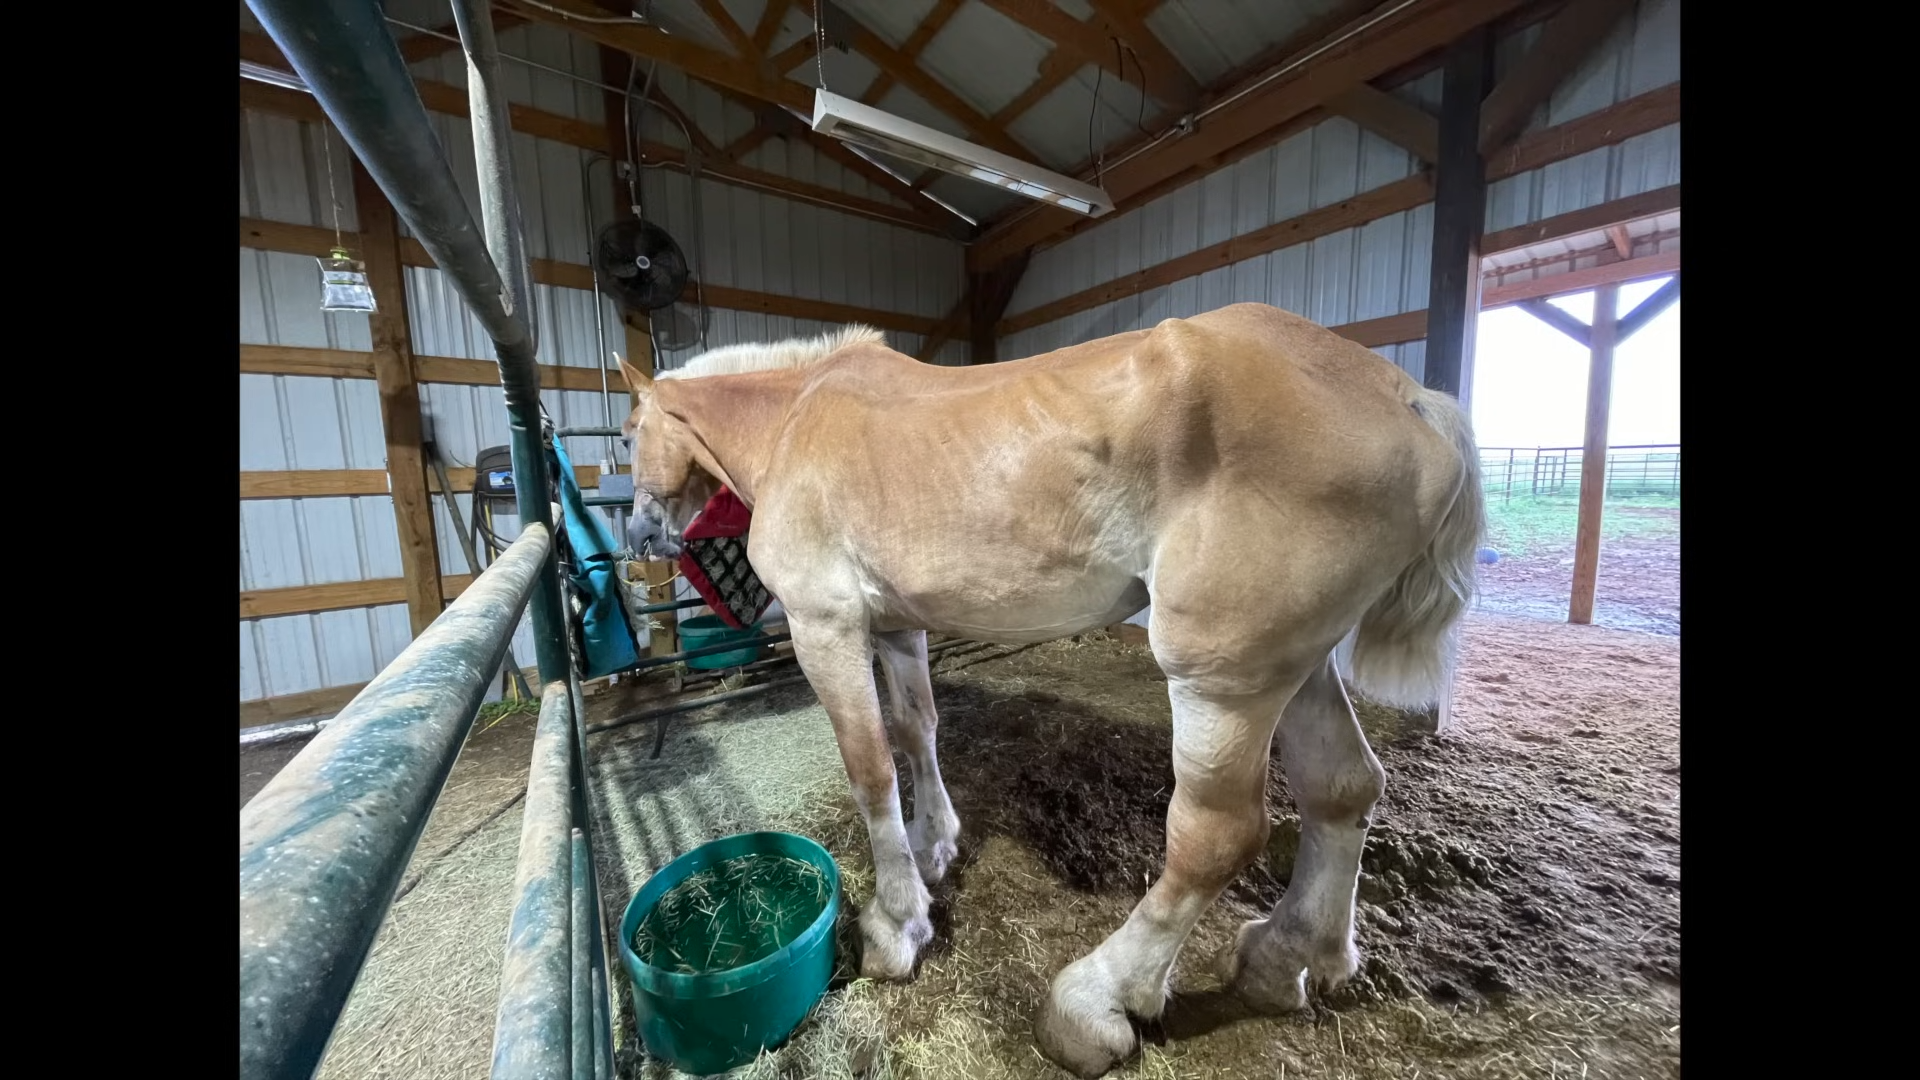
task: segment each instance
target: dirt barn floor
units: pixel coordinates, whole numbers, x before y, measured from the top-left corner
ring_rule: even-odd
[[[1291,858],[1291,801],[1276,759],[1270,784],[1274,842],[1204,919],[1174,969],[1174,996],[1141,1055],[1112,1074],[1119,1077],[1542,1078],[1679,1076],[1679,638],[1480,613],[1472,617],[1455,729],[1438,739],[1402,735],[1387,715],[1362,709],[1389,781],[1365,855],[1359,927],[1365,967],[1350,986],[1290,1017],[1251,1017],[1219,989],[1210,961],[1242,920],[1263,915],[1285,888]],[[886,986],[843,977],[791,1043],[744,1071],[748,1077],[1056,1077],[1031,1043],[1030,1021],[1052,975],[1116,928],[1159,870],[1171,777],[1165,684],[1146,649],[1095,636],[1020,649],[967,645],[935,658],[942,766],[964,829],[961,858],[935,900],[936,939],[913,982]],[[476,734],[455,770],[321,1073],[332,1080],[486,1075],[533,718],[513,715]],[[676,718],[656,762],[651,722],[593,738],[601,874],[611,921],[651,872],[698,843],[744,829],[785,828],[820,839],[841,863],[852,906],[871,897],[871,863],[824,713],[803,687]],[[665,1079],[676,1074],[637,1053],[623,973],[616,972],[625,1036],[623,1075]],[[595,719],[634,707],[645,686],[596,700]],[[265,779],[243,759],[243,800]]]

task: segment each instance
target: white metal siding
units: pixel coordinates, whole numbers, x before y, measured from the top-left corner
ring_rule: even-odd
[[[964,289],[963,250],[945,238],[758,192],[703,181],[708,281],[743,288],[942,318]],[[392,502],[387,496],[242,501],[241,588],[263,589],[402,576]],[[377,391],[372,380],[241,375],[240,468],[244,470],[384,469],[385,453]],[[406,607],[393,604],[355,610],[241,621],[241,701],[367,681],[411,640]],[[329,126],[243,111],[241,121],[240,215],[331,228],[335,202],[349,247],[357,243],[351,153]],[[513,144],[530,256],[584,264],[591,235],[582,199],[590,200],[596,227],[615,217],[610,167],[596,162],[583,186],[582,172],[595,154],[517,133]],[[241,248],[240,343],[370,349],[366,316],[320,312],[318,268],[313,258]],[[416,354],[493,360],[489,339],[440,270],[409,267],[404,275]],[[508,442],[501,388],[424,384],[420,399],[442,450],[455,466],[471,466],[479,450]],[[599,366],[592,294],[581,290],[535,285],[540,362],[590,369]],[[509,100],[593,122],[602,120],[600,89],[509,62],[502,69]],[[803,145],[770,140],[751,161],[756,168],[897,205],[892,196]],[[598,80],[597,48],[537,24],[501,34],[501,50]],[[696,261],[689,177],[656,168],[643,174],[646,210]],[[662,67],[658,80],[713,135],[737,138],[754,122],[748,111]],[[707,345],[823,332],[829,324],[713,308]],[[480,218],[470,128],[466,119],[432,115],[434,126],[476,221]],[[601,425],[607,412],[600,393],[547,390],[542,400],[558,426]],[[434,500],[442,574],[467,573],[444,498]],[[389,3],[391,14],[423,27],[446,23],[440,0]],[[463,86],[464,64],[456,50],[415,66],[416,74]],[[573,438],[565,445],[576,466],[594,466],[605,454],[602,440]],[[684,146],[679,130],[658,114],[647,117],[648,138]],[[524,617],[512,645],[523,666],[534,660],[530,624]],[[610,301],[603,306],[609,349],[621,349],[620,313]],[[944,347],[935,363],[965,363],[965,335]],[[888,332],[892,345],[913,354],[923,343],[918,334]],[[663,369],[679,365],[694,354],[687,350],[658,358]],[[515,535],[518,522],[510,516],[495,521],[503,536]],[[615,394],[614,423],[622,419],[626,397]],[[457,495],[457,511],[465,519],[471,499]]]
[[[1035,254],[1007,310],[1015,315],[1182,255],[1413,176],[1417,164],[1406,151],[1337,117]],[[1010,335],[1001,345],[1002,356],[1028,355],[1239,301],[1266,301],[1332,326],[1425,308],[1431,255],[1432,205],[1428,204]],[[1679,124],[1489,185],[1486,228],[1491,232],[1679,183]],[[1678,80],[1678,0],[1643,0],[1636,11],[1554,94],[1531,121],[1529,130],[1561,124]],[[1439,72],[1397,89],[1398,96],[1431,108],[1438,106]],[[1418,375],[1424,348],[1416,344],[1378,350]],[[1507,67],[1539,31],[1535,27],[1500,44],[1500,66]]]

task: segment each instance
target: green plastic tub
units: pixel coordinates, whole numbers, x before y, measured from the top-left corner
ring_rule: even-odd
[[[835,926],[840,906],[840,874],[827,850],[808,838],[781,832],[754,832],[725,837],[689,851],[652,876],[631,900],[621,922],[620,953],[635,991],[635,1011],[640,1034],[649,1053],[692,1075],[714,1075],[752,1062],[761,1050],[780,1047],[825,993],[835,968]],[[827,875],[828,901],[814,921],[783,949],[743,967],[692,975],[667,971],[644,962],[633,952],[633,939],[643,920],[668,891],[701,869],[753,853],[788,856],[817,866]]]
[[[730,627],[717,615],[703,615],[682,620],[678,624],[684,650],[688,651],[738,640],[750,640],[761,635],[761,624],[757,621],[748,628],[736,630]],[[685,663],[690,669],[717,670],[753,663],[761,646],[751,645],[746,648],[687,659]]]

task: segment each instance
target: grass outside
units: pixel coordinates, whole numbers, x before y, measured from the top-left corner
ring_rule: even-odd
[[[1487,544],[1506,558],[1564,546],[1574,537],[1577,523],[1577,496],[1517,497],[1507,502],[1492,494],[1487,505]],[[1679,535],[1678,497],[1646,497],[1606,500],[1602,516],[1602,541],[1626,538],[1658,539]],[[1642,513],[1647,510],[1667,512]]]

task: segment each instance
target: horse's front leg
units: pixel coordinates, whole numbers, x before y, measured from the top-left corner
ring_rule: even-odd
[[[805,615],[789,610],[789,625],[796,658],[830,717],[856,802],[868,829],[876,877],[875,896],[859,916],[865,945],[861,970],[864,977],[899,980],[911,975],[918,952],[931,940],[930,896],[921,879],[902,816],[894,766],[876,692],[871,638],[865,625],[850,619]]]

